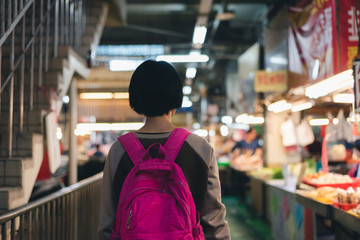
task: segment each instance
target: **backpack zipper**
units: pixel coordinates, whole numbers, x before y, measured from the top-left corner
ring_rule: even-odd
[[[132,216],[133,212],[134,211],[130,210],[129,216],[127,221],[126,228],[127,229],[129,229]]]

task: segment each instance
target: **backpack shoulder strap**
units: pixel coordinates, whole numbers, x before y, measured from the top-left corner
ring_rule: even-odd
[[[175,161],[176,158],[181,148],[187,137],[191,134],[188,130],[181,128],[176,128],[170,135],[164,146],[166,153],[166,158],[171,161]]]
[[[144,147],[142,145],[138,139],[133,132],[130,132],[119,137],[118,139],[119,141],[122,145],[130,158],[134,164],[134,165],[142,161],[142,158],[145,151]]]

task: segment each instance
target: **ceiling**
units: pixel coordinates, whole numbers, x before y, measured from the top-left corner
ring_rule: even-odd
[[[110,0],[110,9],[100,44],[106,45],[111,44],[117,45],[132,44],[158,44],[165,45],[168,53],[187,53],[194,48],[192,41],[193,33],[195,25],[202,25],[207,27],[207,33],[205,42],[201,48],[202,52],[210,55],[211,59],[235,59],[253,44],[258,41],[262,29],[262,25],[271,12],[277,9],[282,5],[291,1],[285,0],[232,0],[228,1],[212,0],[174,0],[133,0],[129,1],[121,0]],[[216,17],[225,12],[229,12],[234,14],[234,18],[227,21],[221,21]]]
[[[200,48],[201,53],[209,55],[210,61],[206,64],[201,66],[211,70],[219,68],[223,70],[225,64],[229,61],[235,60],[246,50],[255,43],[261,40],[263,26],[267,19],[285,4],[293,3],[297,0],[229,0],[227,1],[213,0],[108,0],[110,6],[107,21],[100,41],[100,45],[127,45],[150,44],[159,44],[164,46],[167,54],[188,54],[189,51],[196,48],[192,43],[192,39],[195,25],[207,26],[207,32],[205,42]],[[233,13],[234,17],[231,20],[225,21],[220,20],[216,17],[225,12]],[[185,71],[186,66],[183,64],[176,66],[180,72]],[[145,59],[151,57],[144,54]]]
[[[231,0],[225,1],[213,0],[109,0],[110,9],[99,45],[160,45],[164,47],[165,54],[186,54],[195,49],[200,50],[202,54],[207,54],[210,58],[207,63],[179,63],[173,64],[180,76],[184,76],[184,83],[186,68],[190,66],[198,68],[196,76],[190,83],[205,83],[209,95],[215,95],[214,101],[225,101],[220,97],[226,97],[226,87],[224,83],[226,79],[226,72],[230,70],[237,71],[237,58],[254,44],[262,41],[264,26],[269,19],[276,14],[279,9],[286,4],[291,4],[298,0]],[[207,26],[207,32],[204,44],[195,46],[192,42],[195,25]],[[146,59],[155,57],[141,52],[134,56],[127,56]],[[223,13],[233,13],[233,18],[229,20],[219,20]],[[104,53],[101,58],[107,57]],[[116,54],[108,57],[114,58]]]

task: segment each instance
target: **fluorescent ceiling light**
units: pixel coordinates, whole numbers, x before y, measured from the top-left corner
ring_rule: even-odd
[[[128,92],[117,92],[113,93],[109,92],[97,92],[91,93],[93,92],[87,92],[85,93],[80,93],[80,99],[128,99],[129,97],[129,96]]]
[[[195,78],[197,71],[197,69],[193,67],[188,67],[186,70],[186,78]]]
[[[156,58],[157,61],[165,61],[174,63],[189,62],[207,62],[209,61],[209,57],[206,55],[194,54],[190,54],[192,55],[161,55]]]
[[[325,118],[321,118],[323,119],[311,119],[309,122],[310,125],[313,126],[317,126],[328,125],[329,123],[329,119]]]
[[[229,128],[226,126],[224,125],[220,127],[220,134],[223,136],[228,136],[229,132]]]
[[[292,106],[291,111],[294,112],[300,111],[311,108],[314,105],[310,102],[307,102],[303,103],[295,105]]]
[[[142,60],[110,60],[109,65],[109,69],[112,71],[133,71],[144,61]]]
[[[224,116],[221,118],[221,122],[225,124],[231,124],[233,122],[233,118],[230,116]]]
[[[245,113],[240,115],[239,115],[235,118],[235,122],[238,123],[243,123],[245,120],[246,122],[246,120],[248,116],[249,115]]]
[[[137,130],[142,127],[145,124],[141,122],[131,122],[129,123],[81,123],[77,124],[76,129],[76,133],[81,135],[82,132],[88,133],[92,131],[119,131],[124,130],[122,131],[129,130]]]
[[[196,129],[200,129],[201,125],[197,122],[196,121],[193,125],[193,128]]]
[[[207,31],[207,28],[204,26],[195,26],[193,37],[193,43],[196,44],[202,44],[204,43]]]
[[[292,105],[285,100],[281,100],[281,101],[276,102],[269,105],[268,108],[269,111],[273,111],[273,112],[277,113],[291,109]]]
[[[237,122],[235,123],[241,123],[250,125],[253,124],[263,124],[264,122],[264,118],[262,117],[256,117],[252,115],[249,115],[245,113],[236,117],[235,121]]]
[[[274,57],[270,57],[270,59],[269,59],[271,63],[278,64],[286,65],[288,62],[288,60],[287,59],[283,57],[273,56]]]
[[[63,103],[68,104],[70,101],[70,97],[68,95],[64,95],[66,96],[63,96],[62,101],[63,99]]]
[[[192,103],[189,98],[190,97],[184,96],[183,99],[182,106],[183,108],[192,107]]]
[[[92,93],[80,93],[80,99],[112,99],[113,97],[113,93],[109,92],[94,92]]]
[[[183,94],[187,95],[191,94],[192,90],[192,87],[190,86],[184,86],[183,89]]]
[[[336,103],[354,103],[354,94],[337,94],[333,95],[333,101]]]
[[[198,129],[194,131],[194,134],[198,134],[196,135],[203,137],[207,137],[208,135],[208,131],[203,129]]]
[[[127,92],[116,92],[113,94],[113,98],[116,99],[129,99],[129,93]]]
[[[306,87],[305,94],[307,96],[311,98],[318,98],[326,95],[332,92],[346,88],[352,88],[354,83],[354,79],[353,77],[352,70],[350,69],[336,75],[312,85],[308,87]]]

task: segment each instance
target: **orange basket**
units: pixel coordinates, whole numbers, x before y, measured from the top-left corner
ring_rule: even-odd
[[[352,182],[351,183],[347,183],[327,184],[315,184],[311,182],[307,179],[302,179],[302,182],[308,185],[318,188],[328,186],[328,187],[339,188],[346,190],[349,187],[354,187],[352,188],[356,189],[356,187],[360,187],[360,179],[358,178],[352,178]]]
[[[340,203],[336,200],[333,200],[333,205],[338,208],[343,209],[341,210],[347,211],[351,209],[355,208],[360,204],[358,203]]]

